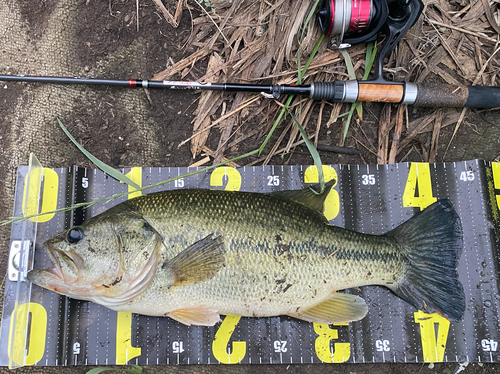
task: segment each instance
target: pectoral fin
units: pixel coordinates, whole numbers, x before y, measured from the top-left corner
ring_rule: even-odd
[[[355,321],[364,318],[368,311],[368,308],[366,303],[361,297],[353,295],[340,293],[334,293],[330,298],[308,309],[300,309],[294,313],[289,313],[288,315],[295,318],[310,322],[331,324]]]
[[[204,326],[212,326],[220,321],[220,316],[217,310],[210,309],[201,308],[186,309],[182,309],[171,312],[167,314],[167,316],[179,322],[189,326],[191,325]]]
[[[191,245],[171,260],[163,265],[162,269],[169,272],[173,280],[172,286],[186,286],[191,285],[208,280],[215,276],[220,269],[224,266],[225,260],[223,239],[219,236],[210,235]]]

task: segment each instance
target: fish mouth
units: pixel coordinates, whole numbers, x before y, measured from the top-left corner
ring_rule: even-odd
[[[48,241],[44,245],[47,252],[52,263],[53,267],[49,269],[44,269],[45,272],[57,277],[66,284],[70,284],[77,281],[83,269],[83,261],[80,256],[73,252],[64,252],[57,249]],[[70,270],[71,271],[63,271],[63,268]]]
[[[49,269],[44,269],[44,271],[53,275],[57,277],[61,280],[65,280],[63,275],[59,258],[56,253],[57,250],[53,248],[50,244],[47,243],[46,242],[44,246],[48,254],[53,266],[53,268]]]

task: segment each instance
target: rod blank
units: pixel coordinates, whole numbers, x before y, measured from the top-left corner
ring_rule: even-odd
[[[317,82],[310,85],[261,85],[226,83],[208,83],[183,81],[127,80],[38,76],[0,75],[0,81],[9,81],[35,83],[97,85],[119,86],[133,88],[153,88],[187,90],[211,90],[235,92],[261,93],[267,98],[277,99],[282,95],[290,95],[307,96],[316,100],[325,100],[331,102],[353,102],[357,101],[372,102],[387,102],[429,107],[456,107],[495,108],[500,107],[500,87],[480,86],[455,86],[446,84],[408,83],[389,82],[384,80],[370,81],[349,81]]]

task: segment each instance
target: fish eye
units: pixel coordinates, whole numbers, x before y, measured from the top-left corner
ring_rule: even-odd
[[[83,237],[83,233],[82,229],[78,227],[74,227],[68,231],[67,238],[68,243],[73,244],[78,243]]]

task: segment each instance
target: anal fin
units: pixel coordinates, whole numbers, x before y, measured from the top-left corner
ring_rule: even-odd
[[[204,326],[213,326],[220,321],[220,316],[218,311],[211,309],[201,307],[197,308],[185,309],[176,310],[165,315],[179,322],[189,326],[191,325]]]
[[[333,293],[330,298],[312,307],[305,309],[300,309],[296,312],[290,313],[288,315],[295,318],[309,322],[330,324],[356,321],[365,317],[368,311],[368,307],[365,301],[361,297],[354,295],[339,293]]]

